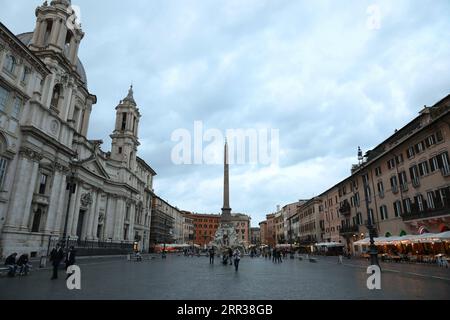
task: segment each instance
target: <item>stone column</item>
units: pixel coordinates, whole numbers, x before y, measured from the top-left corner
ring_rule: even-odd
[[[75,66],[77,65],[77,61],[78,45],[78,40],[77,42],[75,36],[73,36],[70,43],[69,59],[71,63]]]
[[[67,29],[64,22],[63,21],[60,25],[58,32],[58,37],[56,45],[58,46],[64,51],[66,37],[67,35]]]
[[[84,136],[87,136],[88,127],[89,125],[89,121],[92,109],[92,103],[89,103],[86,109],[84,114],[84,118],[82,120],[81,134]]]
[[[60,189],[61,185],[61,181],[65,179],[62,174],[59,170],[55,170],[54,175],[53,181],[53,185],[50,196],[49,201],[49,206],[47,212],[47,217],[46,224],[44,230],[45,233],[52,233],[55,231],[54,227],[56,223],[57,208],[59,204],[60,194],[63,193],[65,189]]]
[[[53,20],[52,30],[51,31],[49,43],[53,44],[54,46],[57,42],[59,29],[61,24],[61,23],[59,18]]]
[[[40,24],[40,28],[38,32],[38,38],[36,44],[36,46],[40,47],[44,46],[45,34],[48,24],[47,20],[42,20]]]
[[[76,235],[77,225],[80,208],[80,203],[81,197],[83,190],[78,180],[77,184],[77,188],[76,195],[72,195],[72,203],[70,208],[69,221],[67,231],[68,236],[74,236]]]
[[[123,240],[123,236],[122,236],[124,224],[124,217],[126,208],[126,204],[124,199],[121,196],[117,201],[115,212],[114,227],[113,240],[118,241],[119,241]]]
[[[93,235],[93,231],[94,221],[96,215],[96,211],[98,208],[98,192],[94,192],[96,193],[93,193],[93,201],[90,207],[89,213],[87,221],[86,236],[88,240],[92,240],[94,239]]]
[[[23,210],[23,218],[21,228],[23,230],[29,231],[30,227],[31,204],[32,204],[35,187],[39,170],[39,163],[37,159],[33,157],[32,162],[32,166],[30,176],[30,181],[28,185],[27,186],[27,193],[24,195],[26,196],[24,205]]]
[[[61,112],[62,119],[65,121],[67,121],[69,116],[71,105],[72,107],[73,93],[73,87],[74,86],[70,85],[64,88],[64,100]]]
[[[97,195],[97,199],[95,213],[93,218],[92,233],[92,239],[94,239],[98,240],[97,237],[98,221],[99,219],[100,207],[102,196],[102,192],[99,192]]]
[[[42,20],[38,19],[36,23],[36,25],[31,42],[32,45],[36,45],[38,40],[39,34],[40,29],[42,24]]]
[[[14,229],[19,229],[22,224],[23,218],[25,211],[25,206],[29,190],[32,180],[33,164],[32,160],[27,157],[24,153],[20,153],[19,156],[12,192],[13,197],[11,199],[6,220],[4,227]]]
[[[134,230],[136,214],[136,204],[131,204],[130,209],[130,220],[128,232],[128,240],[134,240]]]
[[[112,228],[112,224],[114,215],[113,208],[114,208],[113,204],[114,200],[113,195],[109,194],[107,194],[105,212],[105,216],[103,224],[104,232],[103,232],[105,240],[112,238],[112,232],[113,234]]]
[[[50,108],[51,101],[53,94],[53,89],[55,85],[56,79],[56,75],[53,73],[52,73],[47,81],[49,81],[47,85],[47,90],[44,90],[45,93],[46,91],[46,96],[44,97],[45,101],[43,100],[44,103],[43,103],[45,107]]]
[[[67,213],[67,205],[69,204],[63,205],[68,201],[64,201],[66,196],[67,198],[69,193],[69,192],[66,188],[67,184],[67,180],[66,176],[62,176],[61,179],[61,183],[59,188],[60,192],[59,193],[58,206],[57,206],[55,223],[53,227],[53,228],[57,234],[62,235],[64,231],[64,225]]]

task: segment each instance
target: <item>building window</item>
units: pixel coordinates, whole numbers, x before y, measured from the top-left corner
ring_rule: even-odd
[[[376,176],[380,176],[382,174],[381,167],[377,167],[376,169],[375,167],[375,172]]]
[[[3,188],[3,185],[6,177],[7,169],[8,160],[6,158],[2,157],[0,157],[0,189]]]
[[[121,154],[122,154],[123,148],[121,147],[118,148],[118,153]]]
[[[387,220],[388,218],[388,214],[386,205],[384,205],[380,207],[381,220]],[[395,205],[394,206],[395,208]]]
[[[415,148],[415,153],[417,154],[425,150],[424,144],[422,140],[421,143],[420,141],[417,145],[416,143],[414,150]]]
[[[398,164],[402,164],[404,162],[403,155],[404,154],[398,154],[400,155],[396,156],[396,163]]]
[[[401,208],[401,203],[400,201],[396,201],[396,203],[395,201],[393,205],[394,207],[394,213],[395,217],[400,217],[401,213],[402,213]]]
[[[435,208],[434,199],[435,196],[433,191],[429,191],[431,192],[427,192],[428,207],[431,209],[434,209]]]
[[[8,101],[9,96],[9,92],[7,90],[0,86],[0,111],[5,111]]]
[[[121,130],[124,131],[126,127],[127,114],[126,113],[122,113],[122,119]]]
[[[363,223],[362,215],[359,211],[356,216],[356,221],[357,225],[362,225]]]
[[[26,67],[25,67],[23,71],[21,82],[23,83],[27,83],[28,79],[28,77],[31,72],[30,68]]]
[[[369,209],[368,218],[371,222],[371,224],[374,224],[375,222],[373,209]]]
[[[18,97],[16,97],[14,101],[14,103],[12,113],[12,117],[15,117],[13,118],[18,119],[21,111],[22,105],[22,99],[21,99]]]
[[[414,197],[415,199],[415,204],[420,212],[423,212],[424,210],[424,206],[423,197],[420,193],[418,196]]]
[[[40,231],[40,227],[42,215],[42,213],[41,209],[39,209],[34,213],[32,227],[31,232],[36,233]]]
[[[403,171],[399,173],[399,181],[401,186],[406,185],[407,183],[407,178],[406,173],[407,172]]]
[[[51,106],[56,109],[60,108],[59,107],[60,98],[62,95],[62,87],[60,84],[56,84],[54,87],[51,102]]]
[[[46,193],[48,179],[48,175],[44,174],[41,174],[39,188],[39,194],[45,195]]]
[[[405,214],[406,213],[411,213],[411,202],[410,198],[407,198],[403,200],[403,205]]]
[[[10,73],[14,73],[16,65],[17,65],[16,59],[13,56],[9,54],[6,58],[4,69]]]
[[[436,171],[439,167],[438,158],[436,157],[434,157],[429,160],[430,168],[430,172],[432,172]]]
[[[412,159],[410,158],[414,157],[415,154],[414,147],[410,147],[407,151],[407,155],[408,159]]]
[[[418,168],[419,166],[419,172],[420,176],[423,176],[428,174],[429,172],[428,166],[428,162],[426,161],[419,163]]]
[[[380,181],[377,183],[377,187],[379,194],[380,197],[384,197],[384,186],[382,181]]]
[[[388,169],[390,170],[394,168],[395,168],[395,161],[394,159],[390,159],[387,163]]]
[[[430,135],[432,136],[427,137],[425,141],[425,144],[427,148],[435,144],[436,142],[436,140],[435,135]]]

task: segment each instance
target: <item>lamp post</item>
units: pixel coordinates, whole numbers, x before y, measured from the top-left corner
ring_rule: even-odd
[[[72,170],[68,181],[66,190],[70,191],[69,192],[69,195],[68,200],[66,213],[64,226],[63,235],[63,239],[65,244],[65,248],[67,249],[68,241],[67,233],[68,223],[68,217],[69,217],[72,194],[74,194],[76,190],[75,176],[75,172]]]
[[[369,250],[371,265],[375,265],[379,266],[378,257],[378,252],[375,243],[374,239],[376,235],[376,230],[373,224],[372,217],[369,206],[368,183],[369,177],[367,172],[366,177],[363,177],[363,184],[365,197],[365,201],[368,218],[367,228],[369,232],[370,242]],[[358,148],[358,158],[360,162],[361,167],[364,168],[363,161],[362,152],[359,146]]]

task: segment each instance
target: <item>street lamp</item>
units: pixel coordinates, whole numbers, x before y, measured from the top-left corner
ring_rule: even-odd
[[[67,190],[69,191],[69,195],[68,200],[64,226],[63,235],[63,239],[65,244],[65,248],[67,249],[68,241],[67,233],[68,223],[68,217],[69,217],[72,194],[74,194],[76,190],[75,175],[75,173],[73,169],[72,169],[66,189]]]
[[[367,228],[369,232],[370,242],[369,250],[371,265],[375,265],[379,266],[378,257],[378,252],[375,243],[374,239],[376,235],[376,230],[373,224],[372,217],[370,213],[369,202],[368,187],[368,183],[369,177],[367,172],[366,178],[363,177],[363,183],[365,198],[366,208],[368,217],[368,221]],[[362,160],[362,152],[360,148],[358,148],[358,158],[362,167],[364,167]]]

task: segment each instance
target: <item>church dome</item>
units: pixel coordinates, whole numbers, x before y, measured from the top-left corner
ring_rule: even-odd
[[[87,89],[87,85],[88,86],[86,73],[83,65],[79,58],[78,57],[77,64],[77,71],[81,78],[81,79]],[[17,35],[17,37],[21,42],[27,46],[30,44],[33,36],[33,32],[26,32],[28,33],[24,33]]]

